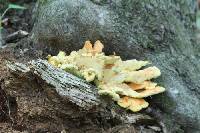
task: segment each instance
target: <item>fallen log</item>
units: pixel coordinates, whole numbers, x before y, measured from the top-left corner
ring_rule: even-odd
[[[59,120],[59,122],[62,123],[62,128],[67,129],[74,130],[78,123],[80,130],[87,125],[92,131],[95,129],[107,131],[114,130],[119,126],[127,125],[128,124],[131,128],[143,125],[155,125],[161,128],[157,121],[148,115],[144,113],[133,113],[126,111],[122,109],[118,106],[111,100],[109,100],[105,97],[100,97],[97,93],[97,88],[93,85],[75,76],[60,69],[58,69],[52,66],[45,60],[38,59],[32,61],[27,64],[18,63],[14,63],[8,62],[7,65],[9,69],[11,74],[11,78],[7,79],[4,83],[3,87],[9,95],[16,97],[18,106],[18,111],[17,115],[24,119],[31,122],[27,126],[35,127],[32,129],[36,130],[38,124],[42,124],[47,123],[47,118],[49,123],[57,125]],[[32,123],[33,119],[41,119],[41,123]],[[57,126],[59,132],[61,130],[61,126]],[[46,125],[48,129],[50,128],[50,125]],[[25,103],[26,105],[27,109],[24,109]],[[67,123],[72,123],[75,125],[67,124]],[[91,125],[96,126],[91,128]]]

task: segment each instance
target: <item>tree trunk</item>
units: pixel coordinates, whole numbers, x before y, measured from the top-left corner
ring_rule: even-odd
[[[30,53],[19,56],[17,52],[13,53],[19,58],[17,60],[27,62],[28,58],[39,57],[45,57],[49,54],[56,54],[60,50],[65,50],[68,54],[73,50],[78,50],[86,40],[96,41],[98,39],[102,41],[105,46],[106,55],[114,52],[119,55],[124,59],[129,59],[148,60],[161,69],[162,76],[156,81],[167,89],[166,93],[147,99],[151,106],[140,113],[131,113],[123,110],[105,98],[101,98],[94,92],[90,93],[92,88],[96,89],[91,85],[88,92],[82,91],[80,86],[87,89],[85,82],[82,84],[71,84],[79,79],[76,79],[72,82],[67,82],[71,80],[61,80],[60,75],[66,75],[59,70],[55,70],[42,61],[40,65],[26,65],[25,69],[30,67],[30,72],[16,71],[12,71],[10,77],[2,80],[2,88],[11,99],[16,102],[16,108],[10,108],[10,120],[14,122],[17,129],[32,131],[41,131],[57,132],[63,129],[70,132],[138,132],[141,130],[144,132],[156,132],[157,129],[167,133],[178,132],[188,132],[195,133],[200,131],[200,114],[199,110],[200,106],[200,74],[200,53],[200,45],[197,45],[194,39],[195,27],[195,0],[190,1],[186,0],[178,0],[174,1],[170,0],[143,0],[76,0],[49,0],[41,1],[39,0],[35,8],[33,30],[27,42],[23,41],[16,45],[22,50],[28,47]],[[9,52],[16,48],[9,48]],[[85,100],[82,96],[87,95]],[[35,75],[34,71],[38,72]],[[45,76],[40,73],[45,73]]]
[[[68,52],[81,48],[84,41],[89,40],[96,41],[94,40],[100,39],[105,45],[105,50],[107,54],[114,52],[126,59],[136,58],[140,60],[143,59],[151,61],[153,65],[158,66],[161,70],[163,76],[157,80],[167,89],[166,93],[152,98],[150,104],[158,107],[162,110],[164,123],[168,126],[169,132],[174,132],[177,130],[183,130],[187,132],[194,130],[200,131],[200,114],[199,110],[200,106],[200,93],[199,89],[200,75],[196,73],[200,73],[200,60],[199,55],[200,45],[195,44],[195,24],[195,1],[181,0],[173,1],[169,0],[165,1],[161,0],[147,0],[143,1],[139,0],[129,0],[125,1],[121,0],[115,1],[105,0],[101,1],[91,0],[76,0],[72,1],[68,0],[60,0],[54,1],[48,0],[44,2],[38,2],[37,11],[35,14],[35,18],[36,22],[33,29],[33,42],[41,47],[47,48],[49,53],[56,54],[60,50],[64,50]],[[173,124],[181,125],[178,127]]]

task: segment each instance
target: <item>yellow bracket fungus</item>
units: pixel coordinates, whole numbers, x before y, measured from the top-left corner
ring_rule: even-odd
[[[92,45],[90,41],[86,41],[83,48],[78,51],[72,51],[68,56],[64,51],[60,51],[57,56],[53,56],[49,55],[48,58],[48,62],[54,66],[62,69],[84,79],[88,82],[94,82],[99,89],[98,93],[101,95],[107,95],[111,96],[113,100],[117,102],[118,105],[122,107],[130,110],[134,112],[139,111],[144,108],[147,108],[149,104],[142,98],[157,94],[165,91],[165,88],[159,86],[155,83],[150,81],[151,79],[159,77],[161,74],[160,70],[155,66],[144,68],[146,69],[140,69],[143,67],[150,64],[148,61],[139,61],[134,59],[132,60],[123,61],[119,56],[114,55],[106,56],[102,51],[104,47],[102,43],[98,40]]]
[[[138,90],[134,90],[125,83],[120,83],[122,84],[107,84],[99,85],[100,91],[99,89],[99,94],[102,95],[105,93],[112,95],[113,95],[115,94],[111,94],[111,92],[116,94],[114,95],[120,95],[118,96],[123,95],[136,98],[142,98],[157,94],[165,91],[165,88],[158,86],[152,87],[151,89],[151,87]],[[109,93],[106,92],[109,91]]]
[[[112,69],[117,72],[126,71],[130,71],[128,72],[133,71],[140,69],[142,67],[147,65],[148,64],[150,63],[147,61],[138,61],[134,59],[134,60],[121,61],[121,60],[115,63],[115,65]]]
[[[120,98],[117,103],[119,103],[117,104],[124,108],[129,109],[134,112],[137,112],[144,108],[147,108],[149,104],[148,102],[147,102],[143,99],[139,99],[125,96],[125,97]]]

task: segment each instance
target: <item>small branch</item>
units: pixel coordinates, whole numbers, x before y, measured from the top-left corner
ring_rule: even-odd
[[[9,35],[5,38],[5,40],[7,43],[12,42],[18,39],[24,38],[24,37],[28,36],[29,33],[25,31],[20,30],[18,31],[17,31]]]

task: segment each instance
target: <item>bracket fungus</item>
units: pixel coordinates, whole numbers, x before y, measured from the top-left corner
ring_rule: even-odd
[[[108,56],[102,52],[104,45],[98,40],[92,45],[90,41],[86,41],[83,48],[77,51],[72,51],[68,56],[64,51],[60,51],[57,56],[53,56],[49,55],[48,58],[48,62],[54,66],[62,69],[79,77],[84,79],[88,82],[94,82],[99,89],[98,93],[101,95],[107,95],[111,96],[113,100],[117,102],[118,105],[122,107],[130,110],[134,112],[140,111],[142,109],[148,107],[149,103],[144,100],[143,98],[160,93],[164,92],[166,89],[160,86],[157,86],[157,84],[149,80],[159,77],[161,74],[160,70],[154,66],[143,69],[141,68],[150,64],[148,61],[139,61],[135,59],[131,60],[123,61],[120,56],[112,55]]]
[[[148,102],[147,102],[143,99],[139,99],[131,97],[125,96],[121,98],[117,101],[118,105],[122,106],[121,107],[129,109],[134,112],[137,112],[144,108],[147,108],[149,104]]]

